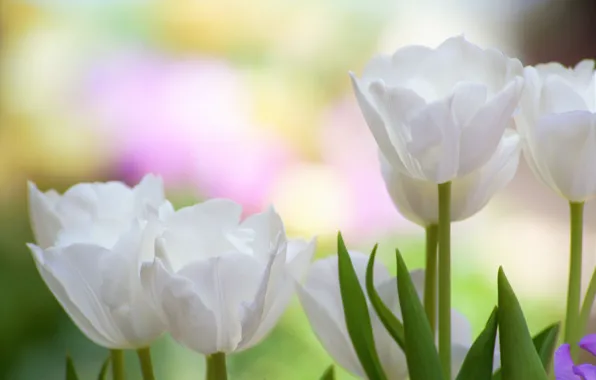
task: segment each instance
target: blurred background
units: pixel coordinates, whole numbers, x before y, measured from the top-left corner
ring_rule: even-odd
[[[26,206],[26,180],[34,180],[40,188],[62,190],[79,181],[121,180],[134,185],[147,171],[162,174],[173,202],[180,206],[211,197],[229,197],[242,203],[248,215],[274,203],[293,237],[319,235],[318,257],[334,254],[334,236],[339,228],[353,249],[368,251],[379,241],[385,262],[392,266],[391,251],[399,245],[411,268],[422,266],[423,230],[403,219],[393,208],[380,177],[374,144],[351,93],[347,71],[359,72],[370,57],[409,44],[437,45],[448,36],[464,33],[473,43],[496,47],[528,64],[555,60],[571,65],[596,53],[596,3],[592,0],[455,0],[449,1],[357,0],[0,0],[0,380],[64,380],[64,355],[70,352],[83,379],[94,378],[108,351],[91,344],[70,322],[38,275],[25,243],[32,240]],[[567,275],[567,205],[536,181],[523,163],[515,180],[478,215],[454,226],[454,303],[478,332],[496,301],[496,269],[503,264],[525,308],[533,332],[562,317]],[[231,379],[315,380],[331,362],[311,331],[298,304],[294,302],[274,332],[257,348],[230,358]],[[178,380],[202,379],[203,359],[163,338],[153,348],[158,378]],[[596,265],[595,208],[591,204],[587,211],[584,284]],[[139,379],[137,362],[132,355],[128,359],[130,379]]]

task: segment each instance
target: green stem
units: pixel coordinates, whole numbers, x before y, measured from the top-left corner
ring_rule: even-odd
[[[450,250],[451,204],[451,181],[438,185],[439,224],[438,225],[438,242],[439,252],[438,256],[439,300],[439,328],[438,332],[439,342],[439,355],[445,378],[451,378],[451,254]]]
[[[113,349],[111,351],[112,380],[125,380],[126,376],[125,375],[124,354],[123,350]]]
[[[438,225],[431,225],[426,228],[426,261],[425,276],[424,299],[424,306],[434,338],[436,327],[436,309],[437,277],[437,251],[438,229]]]
[[[596,295],[596,268],[592,275],[587,292],[586,293],[583,304],[580,314],[580,336],[585,334],[591,312]]]
[[[207,368],[206,371],[206,380],[227,380],[226,363],[226,358],[224,353],[216,353],[206,357]]]
[[[150,351],[150,346],[145,348],[141,348],[137,350],[137,354],[140,362],[142,375],[144,380],[155,380],[155,378]]]
[[[566,312],[564,341],[572,346],[572,355],[577,354],[577,349],[576,344],[579,340],[580,326],[580,307],[581,285],[582,259],[583,225],[583,215],[584,203],[570,202],[570,261],[568,285],[567,307]]]

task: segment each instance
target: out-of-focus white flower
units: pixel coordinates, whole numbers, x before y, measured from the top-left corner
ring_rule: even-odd
[[[143,260],[153,260],[154,242],[159,230],[159,216],[172,212],[171,205],[165,200],[161,179],[148,175],[133,189],[119,182],[97,183],[84,183],[73,186],[62,196],[52,190],[45,193],[40,192],[33,183],[29,184],[30,218],[37,245],[29,244],[37,267],[42,277],[66,312],[84,334],[98,345],[114,349],[137,348],[147,346],[164,331],[164,325],[144,294],[140,280],[140,270]]]
[[[524,156],[537,177],[564,198],[576,202],[586,201],[596,195],[596,80],[594,72],[594,60],[583,60],[573,68],[566,68],[557,62],[525,68],[524,73],[526,86],[520,102],[521,110],[515,118],[518,129],[524,141]]]
[[[331,357],[341,366],[353,374],[364,378],[365,374],[360,364],[350,339],[345,322],[344,311],[340,291],[336,256],[315,261],[309,271],[304,286],[298,289],[299,297],[312,327],[319,340]],[[369,305],[376,348],[383,368],[389,379],[398,380],[408,380],[408,374],[405,356]],[[457,374],[472,343],[471,326],[464,316],[452,310],[452,335],[453,343],[452,350],[453,374]],[[391,277],[387,269],[381,264],[376,263],[374,269],[375,288],[386,305],[401,319],[401,312],[397,290],[397,277]],[[351,259],[362,286],[364,287],[368,256],[355,252],[350,252]],[[411,271],[412,280],[421,297],[424,284],[424,270]]]
[[[520,137],[513,129],[507,129],[495,153],[485,165],[462,177],[453,180],[451,198],[451,221],[460,221],[470,217],[482,209],[488,202],[494,194],[506,186],[514,177],[518,167],[520,152]],[[412,178],[394,169],[381,154],[381,168],[387,189],[397,209],[409,220],[424,227],[438,223],[438,186],[432,182]]]
[[[282,221],[273,209],[259,214],[255,214],[240,222],[242,211],[241,206],[229,200],[216,199],[179,210],[165,220],[163,235],[156,241],[160,255],[153,263],[143,267],[141,275],[144,287],[157,306],[174,339],[193,350],[206,355],[219,352],[230,353],[246,349],[258,343],[274,327],[294,293],[296,280],[306,272],[315,248],[315,241],[287,240]]]
[[[419,46],[410,46],[398,50],[391,56],[379,56],[369,62],[360,79],[351,74],[354,89],[363,115],[383,155],[394,168],[411,177],[440,184],[465,176],[486,164],[493,155],[516,107],[523,87],[523,69],[519,60],[511,59],[494,49],[484,50],[460,37],[449,38],[435,49]]]

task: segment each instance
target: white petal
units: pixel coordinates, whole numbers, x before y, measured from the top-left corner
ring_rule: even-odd
[[[163,241],[171,264],[174,270],[178,270],[188,263],[196,259],[218,256],[226,252],[238,250],[233,241],[226,236],[234,233],[238,226],[242,211],[241,206],[231,201],[222,199],[215,199],[202,203],[181,209],[169,217],[165,223],[165,230],[163,234]]]
[[[569,201],[585,201],[596,195],[596,148],[596,115],[585,111],[578,111],[555,115],[548,115],[541,118],[536,126],[534,148],[533,152],[537,173],[541,179]]]
[[[151,174],[147,174],[138,185],[134,187],[133,192],[135,199],[135,205],[137,209],[135,212],[138,215],[145,215],[149,210],[155,213],[159,212],[160,207],[164,204],[165,200],[164,187],[162,178]]]
[[[78,328],[91,340],[100,346],[104,347],[113,348],[118,346],[117,342],[112,341],[110,337],[105,335],[104,332],[95,327],[96,319],[94,318],[90,319],[85,316],[81,310],[70,298],[65,288],[59,280],[45,266],[43,257],[44,255],[43,250],[39,247],[31,244],[27,244],[32,253],[35,260],[36,266],[41,276],[46,284],[65,311],[73,321]]]
[[[98,344],[110,348],[128,348],[129,344],[119,330],[105,305],[99,298],[102,291],[103,281],[100,270],[104,256],[109,255],[109,252],[99,247],[81,244],[63,248],[51,248],[45,251],[33,245],[29,245],[41,274],[48,285],[58,300],[78,327],[92,340]]]
[[[490,100],[482,107],[479,110],[471,120],[463,129],[461,139],[459,169],[458,174],[460,177],[470,173],[484,165],[493,155],[506,128],[509,124],[514,110],[517,106],[523,87],[523,79],[517,76],[514,81],[510,82],[503,90]]]
[[[261,284],[266,267],[259,261],[249,256],[242,254],[229,254],[219,257],[193,262],[181,269],[176,275],[189,279],[194,285],[194,291],[201,300],[202,304],[213,313],[216,322],[217,336],[216,349],[221,352],[231,352],[235,351],[242,338],[242,329],[241,322],[244,305],[254,301]],[[187,315],[187,318],[197,318],[193,315]],[[284,256],[281,266],[286,261]]]
[[[303,288],[298,288],[298,294],[303,308],[308,318],[311,327],[319,340],[329,355],[342,367],[354,375],[364,378],[364,372],[357,357],[346,329],[344,320],[336,318],[330,314],[330,310],[318,297],[320,290],[316,295]]]
[[[459,221],[464,220],[472,216],[482,209],[496,193],[506,187],[514,177],[517,171],[521,147],[520,139],[518,134],[512,130],[507,130],[495,153],[485,165],[476,171],[463,178],[453,181],[452,188],[452,221]]]
[[[430,181],[438,184],[450,181],[456,177],[460,163],[458,155],[460,148],[460,139],[461,131],[459,127],[455,125],[449,105],[450,100],[445,100],[432,103],[428,105],[409,121],[412,136],[407,145],[407,149],[420,168],[421,176],[415,171],[410,171],[413,177]]]
[[[285,250],[277,254],[271,255],[267,266],[263,274],[254,299],[249,303],[242,304],[242,316],[241,320],[242,328],[242,340],[238,346],[238,351],[249,348],[260,342],[271,330],[276,324],[278,320],[287,306],[294,291],[295,282],[285,269],[286,261],[286,254]]]
[[[240,226],[240,232],[246,235],[249,231],[252,236],[251,241],[246,244],[248,249],[254,256],[267,261],[273,249],[279,244],[285,241],[285,231],[283,222],[273,207],[269,207],[265,212],[254,214],[245,219]],[[242,241],[242,236],[239,236],[237,240]]]
[[[364,118],[368,126],[380,149],[388,160],[395,166],[404,167],[399,156],[396,151],[385,125],[384,121],[376,107],[369,98],[368,93],[368,88],[363,88],[368,86],[368,83],[361,83],[362,80],[357,79],[353,73],[350,73],[352,84],[355,94],[357,100]]]
[[[354,351],[347,331],[339,285],[337,256],[332,256],[327,258],[318,260],[311,266],[304,285],[298,292],[301,302],[313,329],[322,344],[327,351],[342,367],[359,376],[363,376],[363,372]],[[368,256],[357,252],[350,252],[351,261],[363,287],[365,283],[366,268],[368,261]],[[383,265],[377,262],[374,268],[375,285],[379,285],[390,278],[388,271]]]
[[[313,238],[312,240],[308,242],[300,239],[293,239],[287,242],[287,269],[295,280],[302,281],[309,268],[316,249],[316,239]]]
[[[54,208],[59,196],[54,192],[49,192],[45,194],[39,191],[34,183],[28,181],[29,197],[29,213],[33,232],[36,242],[43,248],[47,248],[53,245],[62,226],[59,216],[54,212]]]
[[[556,76],[548,76],[544,82],[542,88],[540,109],[543,114],[552,113],[561,113],[580,110],[587,111],[588,107],[583,97],[571,83],[567,82],[560,77]]]
[[[153,264],[144,265],[142,274],[144,287],[154,300],[158,302],[164,319],[173,338],[180,343],[194,351],[206,355],[212,354],[220,351],[220,332],[215,312],[209,309],[196,291],[194,282],[189,279],[181,276],[170,274],[157,259]]]

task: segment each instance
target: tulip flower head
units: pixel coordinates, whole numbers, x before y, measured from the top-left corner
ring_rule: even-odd
[[[146,346],[163,333],[165,327],[152,306],[146,299],[140,283],[140,268],[143,261],[153,257],[154,240],[159,230],[159,216],[171,211],[171,205],[165,198],[161,179],[148,174],[137,187],[131,188],[119,182],[97,183],[84,183],[76,185],[61,195],[52,190],[45,193],[40,192],[34,184],[29,184],[29,201],[32,227],[37,244],[28,244],[40,274],[60,304],[82,332],[98,345],[113,349],[141,348]]]
[[[484,50],[461,37],[449,38],[435,49],[419,46],[409,46],[398,50],[391,56],[380,56],[371,60],[365,68],[361,79],[351,74],[355,94],[366,122],[377,143],[382,154],[392,167],[409,177],[441,184],[469,174],[486,164],[493,156],[516,107],[523,88],[523,69],[519,60],[509,58],[497,50],[491,49]]]
[[[596,196],[596,120],[596,77],[594,71],[594,60],[584,60],[572,68],[567,68],[558,63],[551,63],[525,68],[524,73],[526,85],[520,102],[520,111],[514,118],[524,141],[524,155],[529,166],[541,181],[567,200],[575,202],[583,202]]]
[[[596,380],[596,366],[591,364],[574,364],[573,360],[570,353],[570,344],[563,344],[556,350],[554,357],[554,368],[556,380]],[[596,356],[596,334],[592,334],[584,337],[579,343],[580,347],[595,356]]]
[[[262,213],[252,215],[241,222],[242,206],[229,200],[215,199],[197,205],[181,209],[165,219],[163,233],[157,242],[159,257],[153,262],[144,266],[141,274],[144,288],[157,307],[173,338],[190,349],[206,355],[237,352],[253,346],[262,340],[278,321],[294,293],[296,281],[306,272],[315,248],[315,241],[287,240],[281,218],[272,208]]]

